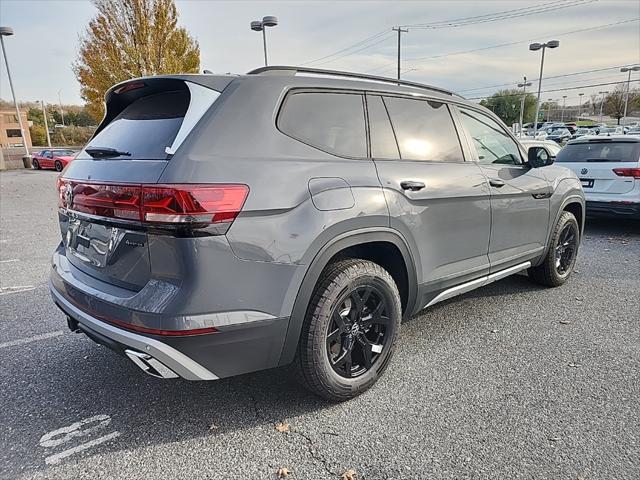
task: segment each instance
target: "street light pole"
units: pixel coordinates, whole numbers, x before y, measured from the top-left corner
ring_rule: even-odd
[[[51,143],[49,130],[48,125],[47,115],[44,102],[41,99],[41,104],[43,113],[44,123],[46,134],[48,147],[51,148]]]
[[[579,105],[578,116],[578,120],[579,120],[581,113],[582,107],[582,103],[581,99],[584,94],[585,93],[580,93],[578,94],[579,98]]]
[[[559,121],[563,122],[564,120],[564,114],[566,103],[567,94],[562,96],[563,100],[563,103],[561,113],[561,120]]]
[[[547,121],[550,121],[551,106],[554,101],[553,99],[549,98],[548,101],[547,117]]]
[[[397,79],[400,80],[401,76],[401,34],[403,33],[407,33],[409,29],[404,29],[400,26],[396,27],[392,27],[392,31],[397,31],[398,35],[397,44]]]
[[[628,76],[627,85],[625,96],[625,103],[623,119],[623,120],[627,117],[628,102],[630,86],[631,76],[632,71],[640,71],[640,65],[634,65],[636,66],[628,67],[624,67],[619,70],[622,72],[628,72]]]
[[[525,75],[523,78],[524,79],[523,83],[519,83],[518,86],[519,88],[523,88],[523,94],[521,99],[520,112],[520,137],[522,137],[523,129],[523,119],[526,95],[526,87],[532,85],[531,82],[527,82],[527,79]]]
[[[0,27],[0,42],[2,49],[6,67],[10,87],[15,107],[19,125],[22,139],[23,146],[27,157],[30,155],[27,144],[25,132],[18,104],[16,98],[15,92],[11,75],[4,42],[4,37],[13,35],[13,29],[9,27]]]
[[[605,94],[607,94],[610,92],[606,91],[597,92],[602,95],[602,96],[600,104],[599,118],[599,122],[602,123],[603,109],[603,104],[605,96]]]
[[[58,91],[58,95],[60,110],[62,126],[64,127],[65,125],[64,115],[64,111],[62,106],[61,97],[61,90]]]
[[[546,48],[557,48],[559,45],[559,41],[555,40],[552,40],[542,44],[538,43],[529,44],[529,50],[536,51],[542,49],[541,61],[540,68],[540,72],[538,82],[537,102],[536,111],[536,116],[534,122],[534,139],[536,135],[538,127],[538,118],[540,110],[540,102],[541,90],[543,75],[544,60]]]
[[[278,21],[277,17],[273,16],[266,16],[261,20],[252,21],[250,24],[251,30],[256,31],[262,31],[263,40],[264,60],[265,66],[268,66],[267,46],[266,35],[266,27],[273,27],[278,25]]]

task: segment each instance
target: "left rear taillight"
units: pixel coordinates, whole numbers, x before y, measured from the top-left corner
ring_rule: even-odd
[[[612,170],[616,175],[624,177],[632,177],[636,179],[640,179],[640,168],[616,168]]]
[[[119,184],[87,183],[59,178],[57,183],[58,197],[58,204],[60,208],[101,217],[137,221],[150,224],[206,226],[212,224],[231,223],[241,211],[250,189],[244,184]]]

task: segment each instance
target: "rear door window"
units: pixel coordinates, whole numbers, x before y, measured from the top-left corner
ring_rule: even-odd
[[[177,135],[189,106],[190,92],[186,89],[178,91],[169,91],[143,97],[130,104],[110,123],[91,140],[78,158],[93,158],[86,152],[87,148],[99,149],[104,148],[113,149],[123,154],[119,155],[110,155],[109,158],[155,160],[169,158],[166,149],[172,145]]]
[[[452,162],[460,162],[464,161],[461,145],[448,106],[442,102],[393,97],[385,97],[384,102],[387,108],[397,140],[402,160],[422,160]]]
[[[604,141],[600,142],[593,142],[573,144],[566,145],[558,154],[555,161],[561,163],[570,162],[636,162],[640,161],[640,143],[630,142],[621,142]]]
[[[280,113],[278,120],[278,127],[283,133],[311,146],[335,155],[356,158],[363,158],[367,156],[365,123],[363,100],[363,94],[325,92],[302,92],[289,94]]]

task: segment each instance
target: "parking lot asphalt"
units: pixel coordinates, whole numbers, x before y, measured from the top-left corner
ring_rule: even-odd
[[[331,479],[352,468],[361,479],[639,479],[640,471],[640,223],[589,219],[574,275],[564,287],[546,290],[517,275],[432,307],[404,323],[395,357],[383,378],[363,396],[342,404],[329,404],[309,394],[291,380],[283,368],[207,383],[158,380],[145,375],[129,362],[84,337],[66,332],[64,317],[50,299],[47,286],[49,256],[60,238],[56,218],[55,172],[17,171],[0,173],[0,478],[185,479],[274,479],[279,468],[287,467],[290,479]],[[280,421],[289,424],[283,433],[274,427]]]

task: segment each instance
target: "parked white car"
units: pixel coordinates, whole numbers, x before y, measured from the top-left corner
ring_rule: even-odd
[[[599,136],[593,137],[583,137],[569,142],[557,155],[556,162],[574,171],[580,179],[585,193],[587,213],[604,213],[640,219],[640,137],[631,135],[619,135],[606,137]]]

